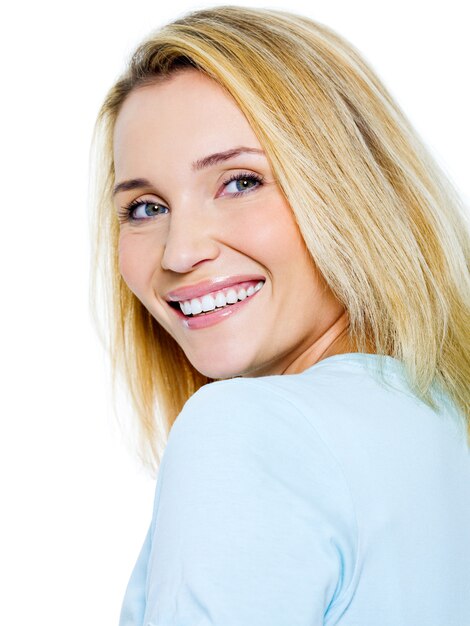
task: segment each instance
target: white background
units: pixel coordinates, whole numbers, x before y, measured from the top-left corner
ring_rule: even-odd
[[[157,1],[83,0],[79,3],[45,1],[12,3],[1,15],[1,224],[0,228],[1,280],[1,373],[0,472],[1,477],[0,588],[0,622],[7,625],[116,626],[125,586],[150,520],[154,483],[138,467],[112,413],[106,358],[91,323],[88,306],[89,254],[87,189],[89,146],[94,119],[106,91],[119,74],[134,46],[151,30],[193,8],[204,6],[175,0],[159,8]],[[316,0],[309,5],[300,0],[268,5],[303,13],[332,27],[352,42],[371,64],[468,203],[470,196],[468,147],[470,138],[468,69],[469,53],[468,21],[462,0],[418,1]],[[243,2],[257,7],[267,4]]]

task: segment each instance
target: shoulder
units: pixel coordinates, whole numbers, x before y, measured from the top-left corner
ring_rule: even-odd
[[[301,422],[304,418],[295,403],[295,395],[287,389],[277,388],[267,382],[267,378],[257,379],[234,378],[206,384],[188,399],[174,425],[174,430],[200,428],[202,423],[211,423],[211,429],[224,429],[229,428],[253,432],[259,429],[263,429],[267,426],[279,426],[287,420],[291,426],[293,418]]]
[[[287,455],[287,449],[295,449],[298,456],[303,455],[311,465],[320,459],[324,466],[328,456],[330,464],[334,463],[342,437],[335,438],[339,428],[348,430],[353,424],[357,430],[363,412],[365,397],[364,393],[365,381],[358,377],[358,370],[322,368],[310,376],[297,375],[271,376],[256,378],[236,378],[217,381],[204,385],[188,399],[173,425],[168,442],[168,448],[182,444],[185,439],[194,450],[197,440],[203,448],[211,444],[234,448],[238,444],[247,450],[261,443],[264,455]],[[367,405],[376,404],[378,394],[374,395],[367,389]]]
[[[172,427],[167,447],[169,453],[174,448],[194,453],[200,450],[207,454],[210,447],[215,455],[221,450],[238,457],[243,462],[256,451],[257,458],[263,457],[267,463],[285,463],[285,468],[290,463],[298,476],[306,476],[310,472],[319,472],[328,466],[330,475],[339,482],[344,481],[344,471],[340,461],[341,453],[334,435],[334,424],[340,427],[339,418],[345,412],[355,414],[359,408],[348,401],[338,379],[322,376],[306,377],[293,375],[289,376],[271,376],[256,378],[235,378],[213,382],[202,387],[188,399]],[[349,415],[349,423],[355,420]]]
[[[263,485],[266,497],[271,494],[277,498],[280,489],[290,494],[295,493],[307,501],[318,497],[325,507],[353,519],[351,495],[343,469],[296,401],[297,391],[279,387],[266,377],[258,379],[232,379],[210,383],[201,388],[187,401],[172,428],[165,453],[166,463],[174,474],[190,473],[210,482],[212,476],[225,477],[228,483],[235,482],[237,490],[251,490],[254,484]]]
[[[233,379],[213,382],[201,388],[187,401],[171,429],[159,476],[153,521],[154,535],[153,549],[158,558],[150,569],[154,578],[155,602],[162,609],[169,602],[168,612],[173,610],[175,588],[183,595],[191,588],[191,597],[179,598],[180,606],[210,606],[216,623],[278,623],[295,608],[298,623],[317,623],[333,601],[347,601],[351,592],[358,550],[358,531],[354,507],[344,472],[295,403],[291,394],[266,379]],[[274,577],[259,575],[264,571],[277,573]],[[181,586],[181,573],[184,569],[186,585]]]
[[[364,364],[346,359],[327,362],[304,374],[218,381],[202,387],[188,400],[173,427],[168,444],[169,455],[197,458],[208,467],[223,463],[224,457],[243,468],[251,466],[254,472],[264,471],[266,467],[283,477],[288,476],[293,487],[313,481],[323,493],[347,500],[352,492],[356,506],[360,506],[354,492],[366,484],[371,485],[403,466],[404,458],[415,459],[418,454],[424,464],[437,443],[450,439],[449,422],[433,414],[431,409],[409,393],[403,378],[390,369],[386,387]],[[415,442],[419,440],[428,444],[415,451]]]
[[[265,454],[278,452],[280,448],[295,444],[300,445],[315,437],[314,430],[297,404],[295,391],[278,387],[269,382],[267,378],[257,379],[234,378],[210,383],[202,387],[187,401],[173,426],[169,439],[169,446],[172,440],[187,438],[194,442],[200,439],[210,439],[214,444],[235,447],[239,444],[246,447],[262,445]]]

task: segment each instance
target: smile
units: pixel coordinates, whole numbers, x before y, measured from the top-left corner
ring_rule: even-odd
[[[248,281],[234,286],[207,294],[199,298],[178,302],[173,302],[169,305],[175,313],[183,322],[184,326],[191,329],[202,328],[216,324],[235,313],[243,307],[247,301],[253,299],[262,288],[265,281]]]

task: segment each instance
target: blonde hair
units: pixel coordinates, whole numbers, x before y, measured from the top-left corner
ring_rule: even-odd
[[[166,78],[188,67],[202,71],[229,91],[247,118],[266,153],[278,185],[287,198],[313,260],[337,299],[349,313],[349,336],[363,353],[370,344],[376,352],[402,360],[411,389],[434,410],[439,409],[431,389],[434,384],[453,401],[464,417],[470,437],[470,360],[469,339],[470,279],[468,263],[470,246],[469,225],[462,201],[384,86],[353,46],[330,29],[306,17],[279,10],[222,6],[188,13],[150,35],[135,51],[126,70],[108,92],[95,127],[97,203],[94,225],[95,270],[91,284],[95,320],[99,273],[106,290],[108,339],[113,372],[121,371],[140,424],[142,460],[152,467],[159,464],[166,436],[187,399],[201,386],[212,381],[193,367],[178,344],[155,320],[122,280],[118,265],[119,226],[112,203],[114,176],[112,136],[115,120],[126,97],[134,88]]]

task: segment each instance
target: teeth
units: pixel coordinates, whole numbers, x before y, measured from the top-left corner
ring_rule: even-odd
[[[230,287],[225,294],[221,291],[216,293],[215,297],[209,294],[205,295],[201,298],[194,298],[190,300],[179,302],[180,310],[186,315],[197,315],[203,312],[211,311],[216,308],[221,308],[235,303],[239,300],[243,300],[252,295],[261,289],[264,283],[263,281],[259,281],[255,287],[251,286],[246,289],[242,288],[236,290]]]
[[[185,301],[184,303],[180,302],[180,307],[182,311],[185,315],[187,315],[191,314],[191,305],[189,301]]]
[[[218,292],[216,295],[215,299],[215,303],[216,307],[222,307],[226,305],[226,299],[223,293],[224,292]]]
[[[202,304],[200,300],[196,298],[195,298],[190,301],[191,308],[191,312],[194,314],[198,314],[202,312]]]
[[[202,309],[204,312],[209,311],[215,309],[216,305],[215,304],[215,299],[210,295],[204,295],[202,298]]]
[[[238,295],[236,291],[232,288],[230,289],[229,289],[226,296],[226,300],[227,304],[231,304],[236,303],[238,299]]]

